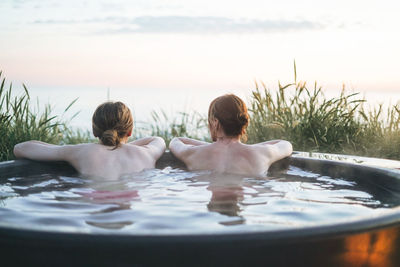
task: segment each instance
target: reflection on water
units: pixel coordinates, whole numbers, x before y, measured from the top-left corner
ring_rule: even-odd
[[[395,203],[384,203],[375,196],[357,185],[354,181],[323,176],[291,166],[287,171],[283,172],[277,177],[247,177],[235,175],[224,175],[207,172],[189,172],[177,169],[149,170],[111,181],[94,180],[80,177],[71,177],[48,175],[9,178],[0,182],[0,226],[26,227],[59,231],[92,232],[109,232],[125,234],[170,234],[268,230],[324,224],[368,216],[384,212],[392,207]]]

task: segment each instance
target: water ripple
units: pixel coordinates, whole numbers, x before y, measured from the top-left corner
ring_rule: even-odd
[[[256,178],[233,175],[219,175],[208,172],[189,172],[168,167],[162,170],[147,170],[137,174],[127,175],[117,181],[95,180],[79,177],[57,176],[48,174],[29,177],[14,177],[0,182],[0,226],[69,232],[92,232],[130,234],[166,234],[272,230],[282,228],[294,228],[343,221],[375,215],[386,211],[394,203],[385,203],[368,190],[364,190],[353,180],[323,176],[291,166],[281,177]]]

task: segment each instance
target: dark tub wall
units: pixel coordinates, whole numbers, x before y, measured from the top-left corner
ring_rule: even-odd
[[[259,234],[183,236],[129,236],[37,233],[30,231],[3,231],[0,227],[0,255],[5,266],[149,266],[325,266],[371,266],[394,267],[400,265],[400,255],[397,250],[399,246],[399,229],[395,227],[390,227],[385,229],[370,231],[364,233],[339,235],[335,234],[310,237],[308,234],[310,230],[297,231],[300,235],[287,236],[258,233]]]

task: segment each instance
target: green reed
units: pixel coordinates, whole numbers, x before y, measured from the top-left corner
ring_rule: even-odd
[[[400,159],[400,103],[387,107],[384,112],[382,104],[367,112],[363,108],[360,112],[364,125],[364,132],[362,139],[360,140],[361,148],[361,152],[365,155],[377,157],[381,157],[395,159]]]
[[[341,152],[349,148],[355,149],[362,130],[360,122],[355,115],[360,105],[365,100],[359,99],[353,99],[357,94],[346,95],[343,90],[339,97],[330,99],[326,99],[323,94],[320,87],[315,84],[313,89],[308,89],[305,83],[294,83],[283,86],[279,84],[279,88],[275,94],[264,86],[262,91],[256,83],[256,89],[252,92],[252,96],[249,109],[251,113],[251,118],[248,130],[248,136],[249,142],[258,142],[262,140],[279,138],[291,141],[297,150]],[[290,89],[295,89],[289,94]]]
[[[331,98],[325,98],[321,88],[315,83],[310,87],[304,82],[297,82],[296,69],[294,82],[284,85],[278,84],[278,88],[274,90],[267,88],[264,83],[257,84],[251,94],[248,104],[250,116],[250,123],[247,131],[248,135],[248,143],[255,143],[272,139],[285,139],[292,142],[295,150],[351,154],[396,159],[400,160],[400,104],[388,106],[385,110],[383,105],[367,110],[365,100],[359,97],[358,93],[349,94],[343,89],[337,97]],[[32,107],[28,90],[24,85],[22,94],[15,96],[12,92],[12,84],[6,86],[5,79],[0,71],[0,133],[2,137],[0,141],[0,161],[13,159],[12,149],[17,143],[33,139],[55,144],[74,144],[86,142],[94,142],[95,139],[90,132],[68,127],[70,120],[65,120],[52,114],[51,107],[47,104],[40,113],[37,108],[39,103]],[[150,122],[135,123],[133,138],[154,135],[164,138],[168,145],[173,137],[182,136],[210,141],[207,125],[207,117],[197,112],[181,112],[171,115],[162,110],[152,112]],[[64,113],[68,111],[74,101],[65,109]]]
[[[385,158],[400,159],[400,105],[390,106],[384,115],[381,104],[377,109],[367,112],[365,110],[365,100],[359,97],[358,93],[347,94],[344,87],[338,97],[327,99],[324,95],[321,88],[316,83],[310,88],[303,82],[296,82],[296,68],[295,71],[295,82],[282,86],[279,82],[277,90],[269,89],[261,82],[262,88],[256,82],[256,89],[252,91],[249,108],[251,118],[248,130],[248,136],[249,144],[271,139],[285,139],[291,141],[295,150],[350,154],[381,157]]]
[[[139,136],[150,135],[160,136],[165,140],[167,145],[168,145],[172,138],[177,137],[186,137],[208,141],[211,139],[208,137],[207,118],[201,114],[195,111],[191,112],[177,112],[179,114],[169,115],[163,110],[159,111],[152,111],[151,116],[152,117],[150,122],[144,123],[143,127],[138,132]]]
[[[53,114],[50,105],[45,105],[42,111],[38,111],[39,103],[36,103],[36,107],[32,106],[29,93],[25,85],[23,85],[23,92],[19,95],[13,95],[12,83],[6,86],[6,80],[0,71],[0,133],[1,137],[0,142],[0,161],[8,160],[14,158],[13,153],[13,148],[15,144],[28,140],[38,140],[50,143],[57,144],[68,142],[77,136],[74,132],[68,129],[66,121],[63,121]],[[75,101],[74,101],[64,110],[66,112]],[[70,139],[64,139],[70,135]]]

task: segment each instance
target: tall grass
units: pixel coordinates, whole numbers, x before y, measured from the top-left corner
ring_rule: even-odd
[[[172,138],[182,136],[196,139],[200,139],[206,141],[210,141],[208,134],[207,122],[207,118],[201,114],[195,111],[191,112],[180,112],[176,115],[169,115],[163,110],[158,111],[152,111],[151,115],[152,119],[150,122],[144,124],[140,135],[145,135],[142,133],[146,133],[149,135],[153,135],[162,137],[168,145]]]
[[[277,138],[289,140],[293,143],[294,147],[298,150],[333,152],[343,152],[347,150],[355,150],[362,133],[362,125],[355,114],[364,100],[355,98],[358,94],[352,94],[346,95],[344,89],[338,98],[326,99],[322,92],[321,88],[316,83],[312,89],[308,89],[305,83],[293,83],[282,86],[281,84],[275,94],[264,86],[262,91],[256,83],[256,88],[252,93],[252,98],[250,102],[251,121],[248,130],[248,136],[249,142],[257,142],[268,139],[273,139]],[[289,94],[290,89],[293,89],[291,94]]]
[[[274,91],[269,89],[262,83],[262,89],[256,82],[256,88],[252,92],[249,107],[251,119],[248,131],[248,139],[251,144],[271,139],[285,139],[292,142],[295,150],[350,154],[400,159],[400,106],[396,105],[389,107],[386,113],[382,112],[382,104],[376,109],[367,112],[365,108],[365,100],[359,97],[358,93],[349,94],[343,89],[338,97],[327,99],[324,95],[321,88],[315,83],[310,90],[305,82],[296,82],[296,68],[295,71],[295,82],[284,85],[278,84],[278,88]]]
[[[343,89],[337,97],[326,99],[321,88],[315,83],[310,87],[304,82],[297,82],[296,69],[294,82],[284,85],[278,84],[278,88],[274,90],[267,88],[263,83],[257,84],[250,97],[248,104],[250,115],[250,123],[248,129],[248,143],[255,143],[272,139],[285,139],[293,142],[294,150],[349,154],[396,159],[400,160],[400,103],[386,108],[380,105],[371,110],[366,108],[366,101],[356,93],[349,94]],[[72,144],[95,141],[90,132],[68,127],[69,122],[52,114],[51,108],[48,104],[39,112],[37,102],[36,107],[32,107],[28,90],[24,85],[22,94],[15,96],[12,92],[12,84],[6,86],[5,79],[0,71],[0,161],[13,159],[12,149],[16,143],[33,139],[55,144]],[[150,135],[162,136],[168,145],[173,136],[181,136],[210,141],[206,116],[196,112],[181,112],[177,114],[169,115],[164,110],[151,112],[152,118],[150,122],[139,123],[135,127],[134,137],[138,138]],[[66,112],[74,102],[65,109]]]
[[[400,103],[387,107],[385,112],[382,104],[368,112],[361,110],[360,113],[362,117],[364,125],[364,133],[360,143],[362,147],[361,152],[363,155],[396,159],[400,159]]]
[[[0,71],[0,137],[0,161],[8,160],[14,158],[13,153],[13,148],[15,144],[28,140],[38,140],[50,143],[57,144],[76,139],[76,135],[72,130],[68,130],[66,122],[61,120],[56,116],[52,114],[51,105],[45,105],[41,112],[39,109],[39,103],[36,104],[36,107],[32,106],[29,93],[25,85],[23,85],[23,92],[19,95],[14,96],[13,92],[12,83],[6,86],[6,80]],[[72,106],[73,102],[65,109],[65,113]]]
[[[310,87],[304,82],[297,82],[296,67],[294,67],[295,75],[294,82],[284,85],[279,84],[276,90],[269,89],[262,83],[256,85],[248,102],[250,117],[250,123],[247,131],[248,135],[248,143],[255,143],[273,139],[283,139],[291,141],[295,150],[315,152],[338,153],[396,159],[400,159],[400,104],[390,106],[383,113],[383,104],[372,110],[366,110],[366,100],[360,97],[359,93],[347,93],[344,86],[337,97],[327,98],[323,93],[322,88],[315,83]],[[168,115],[162,110],[158,112],[153,111],[151,122],[144,125],[141,132],[162,137],[168,142],[175,136],[182,136],[210,141],[206,116],[194,112],[192,113],[182,112],[177,115]]]

